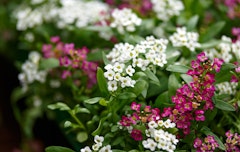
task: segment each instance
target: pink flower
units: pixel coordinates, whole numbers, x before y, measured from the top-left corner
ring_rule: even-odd
[[[136,111],[139,112],[140,112],[141,104],[137,104],[136,102],[132,102],[131,107],[131,109]]]
[[[60,41],[60,37],[58,36],[55,36],[51,37],[50,41],[53,43],[56,43]]]
[[[131,133],[131,137],[135,140],[137,141],[141,141],[143,138],[141,131],[136,129],[133,129]]]
[[[72,61],[66,56],[59,58],[60,65],[66,67],[70,66],[72,63]]]
[[[62,73],[62,74],[61,78],[64,79],[65,79],[70,76],[71,76],[71,72],[66,70],[65,69]]]
[[[194,141],[194,146],[193,144],[194,148],[199,148],[202,144],[202,140],[200,138],[196,138]]]
[[[200,64],[199,60],[195,60],[191,61],[191,67],[195,69],[199,67],[200,65]]]
[[[201,62],[203,62],[207,60],[208,59],[205,54],[206,53],[202,52],[201,53],[197,55],[197,59]]]

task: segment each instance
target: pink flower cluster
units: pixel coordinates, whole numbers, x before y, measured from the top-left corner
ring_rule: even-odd
[[[231,80],[231,82],[239,82],[240,78],[240,64],[237,62],[233,63],[236,65],[235,72],[235,73],[236,74],[232,75]]]
[[[239,18],[240,18],[240,0],[225,0],[225,6],[229,7],[228,8],[228,16],[230,19]]]
[[[51,40],[52,44],[44,44],[42,47],[43,56],[46,58],[57,58],[59,61],[61,67],[65,67],[63,71],[62,72],[62,79],[64,79],[72,75],[73,73],[76,69],[80,69],[80,70],[84,72],[82,73],[88,77],[88,87],[90,87],[96,83],[96,77],[97,63],[87,61],[87,55],[89,51],[86,47],[80,48],[82,49],[75,48],[74,44],[72,43],[63,43],[58,36],[56,36],[51,38]]]
[[[123,127],[132,127],[136,126],[140,124],[145,124],[147,127],[147,123],[151,121],[156,121],[160,119],[160,110],[157,108],[151,108],[151,106],[148,106],[148,105],[142,108],[142,105],[140,104],[135,103],[137,102],[132,102],[131,106],[131,110],[133,110],[133,112],[131,115],[127,116],[122,116],[122,118],[119,123]],[[131,134],[130,132],[132,138],[137,141],[141,141],[143,138],[141,130],[135,128],[131,130]]]
[[[189,84],[185,84],[180,88],[176,90],[176,95],[172,97],[172,102],[176,105],[172,108],[168,107],[169,108],[164,108],[162,115],[164,117],[169,117],[172,121],[176,123],[178,129],[182,129],[185,135],[190,133],[191,121],[195,120],[196,121],[205,121],[205,117],[204,114],[206,110],[211,110],[215,107],[212,100],[215,90],[214,81],[215,83],[215,77],[213,69],[217,72],[219,72],[222,64],[223,64],[223,60],[215,58],[213,63],[211,63],[206,56],[204,52],[197,55],[197,60],[193,60],[191,63],[192,70],[191,68],[187,73],[188,75],[192,77],[193,81]]]
[[[193,145],[195,149],[196,147],[196,152],[214,152],[215,149],[219,147],[219,145],[214,138],[214,136],[208,135],[209,136],[205,137],[203,141],[199,138],[197,138],[195,139]]]
[[[235,36],[236,36],[236,40],[234,41],[238,41],[239,40],[240,42],[240,27],[233,27],[232,30],[232,35]],[[240,5],[240,4],[239,3],[239,5]]]
[[[227,136],[226,143],[225,142],[226,152],[240,152],[240,135],[236,133],[234,133],[234,134],[229,131],[231,130],[227,131],[225,135]]]

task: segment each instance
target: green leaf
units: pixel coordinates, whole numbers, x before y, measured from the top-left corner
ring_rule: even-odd
[[[182,74],[180,75],[183,80],[188,84],[191,84],[189,83],[193,81],[193,78],[190,76],[186,74]]]
[[[174,73],[169,76],[168,85],[168,94],[170,97],[176,94],[176,90],[180,87],[180,85],[177,78],[176,77]]]
[[[168,71],[180,73],[185,73],[183,74],[187,73],[188,70],[191,69],[190,67],[182,65],[170,65],[165,69]]]
[[[205,42],[210,40],[215,36],[222,30],[225,25],[225,22],[221,21],[219,22],[218,22],[209,27],[200,37],[200,42]]]
[[[236,68],[236,65],[235,65],[231,63],[224,63],[221,68],[221,70],[230,70]]]
[[[45,150],[45,152],[76,152],[68,148],[59,146],[49,146],[51,147],[47,147]]]
[[[11,99],[13,102],[17,102],[18,100],[22,98],[26,95],[22,89],[21,87],[17,87],[19,88],[15,88],[13,92],[12,91]]]
[[[190,31],[191,31],[195,28],[196,28],[199,18],[199,17],[200,16],[196,15],[192,17],[191,17],[188,22],[186,28],[187,26],[187,30]]]
[[[105,65],[111,64],[110,63],[110,62],[107,58],[105,52],[102,52],[102,58]]]
[[[210,40],[206,42],[201,44],[200,48],[203,49],[207,49],[215,47],[219,44],[220,44],[221,41],[219,40]]]
[[[50,58],[46,59],[41,59],[40,64],[39,68],[40,66],[40,70],[41,69],[47,70],[58,67],[59,65],[59,60],[55,58]]]
[[[48,105],[48,108],[52,110],[58,109],[62,111],[67,111],[71,110],[65,103],[59,102],[55,104],[52,104]]]
[[[136,94],[135,94],[131,92],[124,92],[120,94],[119,94],[118,98],[121,99],[133,99],[137,97]]]
[[[226,150],[226,148],[222,142],[219,138],[218,136],[217,136],[213,133],[211,131],[208,127],[205,126],[201,128],[201,132],[202,132],[206,135],[210,135],[214,136],[214,139],[218,142],[219,146],[220,149],[225,150]]]
[[[234,106],[225,101],[219,99],[215,99],[215,106],[219,109],[227,111],[235,111],[236,110]]]
[[[169,104],[170,99],[169,96],[168,91],[166,91],[164,92],[158,96],[156,100],[155,101],[154,106],[159,107],[161,107],[163,105]]]
[[[87,108],[79,107],[79,105],[76,105],[72,111],[73,111],[73,114],[82,113],[88,113],[89,115],[90,112]]]
[[[108,119],[112,114],[110,112],[107,116],[103,117],[100,121],[97,129],[96,130],[92,132],[92,136],[95,136],[100,134],[103,128],[103,124],[107,118]]]
[[[138,80],[134,86],[134,88],[130,89],[131,91],[135,93],[136,96],[140,95],[144,90],[148,88],[148,83],[144,80],[140,79],[142,80]]]
[[[113,125],[111,128],[111,132],[115,132],[120,129],[119,128],[117,125]]]
[[[89,104],[94,104],[100,102],[98,101],[102,99],[102,97],[93,97],[95,98],[91,98],[83,101],[86,103]]]
[[[122,150],[112,149],[112,152],[127,152],[123,150]]]
[[[87,140],[88,139],[88,135],[87,132],[79,132],[77,135],[77,141],[79,141],[81,143]]]
[[[103,51],[99,50],[96,50],[98,51],[88,53],[87,58],[88,61],[101,61],[102,59],[102,55]]]
[[[98,67],[97,72],[97,79],[99,88],[103,95],[104,96],[106,96],[108,93],[107,84],[106,80],[104,76],[103,70],[102,69]]]
[[[145,73],[148,77],[149,79],[153,81],[153,83],[160,86],[160,82],[158,78],[156,76],[151,70],[147,69],[146,68]]]
[[[107,26],[88,26],[83,28],[85,30],[100,32],[101,31],[108,31],[111,29]]]
[[[115,138],[112,143],[111,145],[114,146],[119,144],[124,140],[124,136],[120,136],[116,138]]]

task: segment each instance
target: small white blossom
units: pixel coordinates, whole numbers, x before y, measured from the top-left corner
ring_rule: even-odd
[[[97,135],[94,137],[94,142],[97,143],[102,143],[104,141],[104,137]]]
[[[158,126],[158,125],[155,121],[151,121],[148,123],[148,127],[151,128],[157,128]]]
[[[106,78],[110,81],[112,81],[114,79],[115,73],[113,70],[109,70],[105,72],[104,73],[105,78]]]
[[[196,47],[197,48],[200,47],[200,43],[199,45],[198,40],[199,34],[194,32],[188,32],[186,31],[186,27],[180,27],[182,28],[177,28],[175,33],[171,36],[169,38],[173,45],[173,46],[178,47],[183,47],[183,46],[187,47],[190,51],[194,51]]]
[[[109,81],[108,84],[108,90],[111,91],[116,91],[118,87],[117,86],[117,81]]]
[[[103,147],[98,151],[101,152],[112,152],[111,147],[112,146],[108,145]]]
[[[119,62],[116,62],[113,67],[114,71],[117,72],[122,73],[123,72],[124,64],[120,64]]]
[[[86,147],[81,149],[80,152],[91,152],[93,151],[89,148],[91,147],[86,146]]]
[[[216,90],[219,91],[219,94],[224,94],[235,95],[237,86],[238,86],[238,82],[221,82],[223,83],[216,84]]]
[[[129,76],[133,76],[133,75],[135,71],[135,69],[130,65],[126,68],[126,72]]]
[[[99,143],[92,145],[92,148],[94,151],[98,151],[102,145],[102,143],[100,144]]]
[[[183,5],[182,1],[178,0],[151,0],[151,1],[153,5],[153,10],[156,14],[158,19],[165,21],[167,21],[173,16],[178,16],[183,9],[184,9],[184,5]]]
[[[122,34],[124,34],[125,30],[129,32],[131,32],[135,31],[135,26],[139,26],[140,25],[142,21],[141,19],[137,17],[137,15],[133,13],[131,9],[125,8],[123,9],[114,9],[112,13],[113,21],[110,25],[113,28],[117,28],[118,32]]]

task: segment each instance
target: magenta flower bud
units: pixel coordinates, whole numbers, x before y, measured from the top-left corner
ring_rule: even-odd
[[[141,141],[143,139],[141,131],[136,129],[133,129],[131,133],[131,137],[135,140],[137,141]]]
[[[202,52],[201,53],[197,55],[197,59],[201,62],[203,62],[207,60],[208,59],[205,54],[206,53]]]
[[[199,148],[202,144],[202,140],[199,138],[197,138],[195,139],[193,144],[194,148]]]
[[[137,104],[136,102],[132,102],[131,107],[131,109],[136,111],[139,112],[140,112],[141,104]]]
[[[58,36],[54,36],[50,38],[50,40],[52,43],[56,43],[60,41],[60,37]]]

